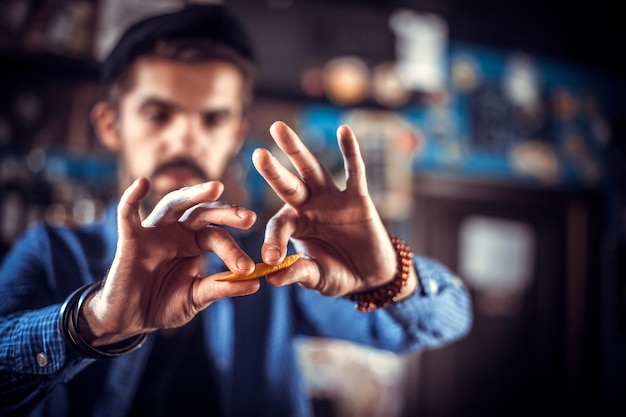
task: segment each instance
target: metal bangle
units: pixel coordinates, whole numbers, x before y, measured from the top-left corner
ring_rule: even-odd
[[[88,358],[101,359],[117,357],[127,354],[141,347],[147,336],[143,334],[138,335],[117,343],[96,348],[89,344],[80,334],[78,326],[79,315],[84,303],[90,294],[95,291],[101,286],[101,282],[94,282],[96,283],[86,285],[78,289],[71,294],[62,305],[59,315],[59,325],[62,336],[68,346],[78,353]]]

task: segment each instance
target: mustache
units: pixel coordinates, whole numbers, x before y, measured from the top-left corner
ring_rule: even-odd
[[[175,168],[186,168],[191,170],[197,175],[204,181],[208,181],[209,177],[203,168],[193,160],[189,158],[181,157],[164,162],[156,166],[150,177],[154,178],[170,169]]]

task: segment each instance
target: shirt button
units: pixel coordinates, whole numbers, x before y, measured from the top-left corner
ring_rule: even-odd
[[[433,279],[429,279],[429,284],[430,290],[432,294],[437,294],[439,287],[438,288],[438,283]]]
[[[46,355],[42,352],[41,352],[37,354],[36,357],[37,362],[40,367],[44,367],[48,364],[48,360]]]

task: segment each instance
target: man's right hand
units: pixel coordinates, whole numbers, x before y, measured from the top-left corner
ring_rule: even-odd
[[[139,178],[123,193],[118,206],[118,242],[114,260],[101,289],[94,293],[81,311],[88,328],[81,327],[81,335],[94,346],[112,344],[145,332],[182,326],[214,301],[222,298],[253,294],[260,288],[259,279],[235,282],[219,282],[203,275],[204,252],[214,251],[232,272],[243,275],[251,272],[254,267],[253,261],[235,242],[221,225],[242,229],[250,228],[256,220],[255,212],[216,201],[224,191],[222,182],[213,181],[183,188],[167,194],[144,220],[141,215],[141,202],[148,192],[150,185],[147,179]]]

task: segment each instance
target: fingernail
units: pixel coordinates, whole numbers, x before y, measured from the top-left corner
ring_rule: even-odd
[[[239,258],[236,263],[237,267],[242,270],[246,270],[252,267],[253,265],[253,263],[247,258],[243,256]]]
[[[244,218],[248,217],[250,214],[249,210],[242,208],[238,208],[236,212],[236,214],[238,217],[243,219]]]
[[[271,247],[265,250],[265,260],[268,261],[272,261],[270,262],[277,261],[280,257],[280,251],[275,247]]]

